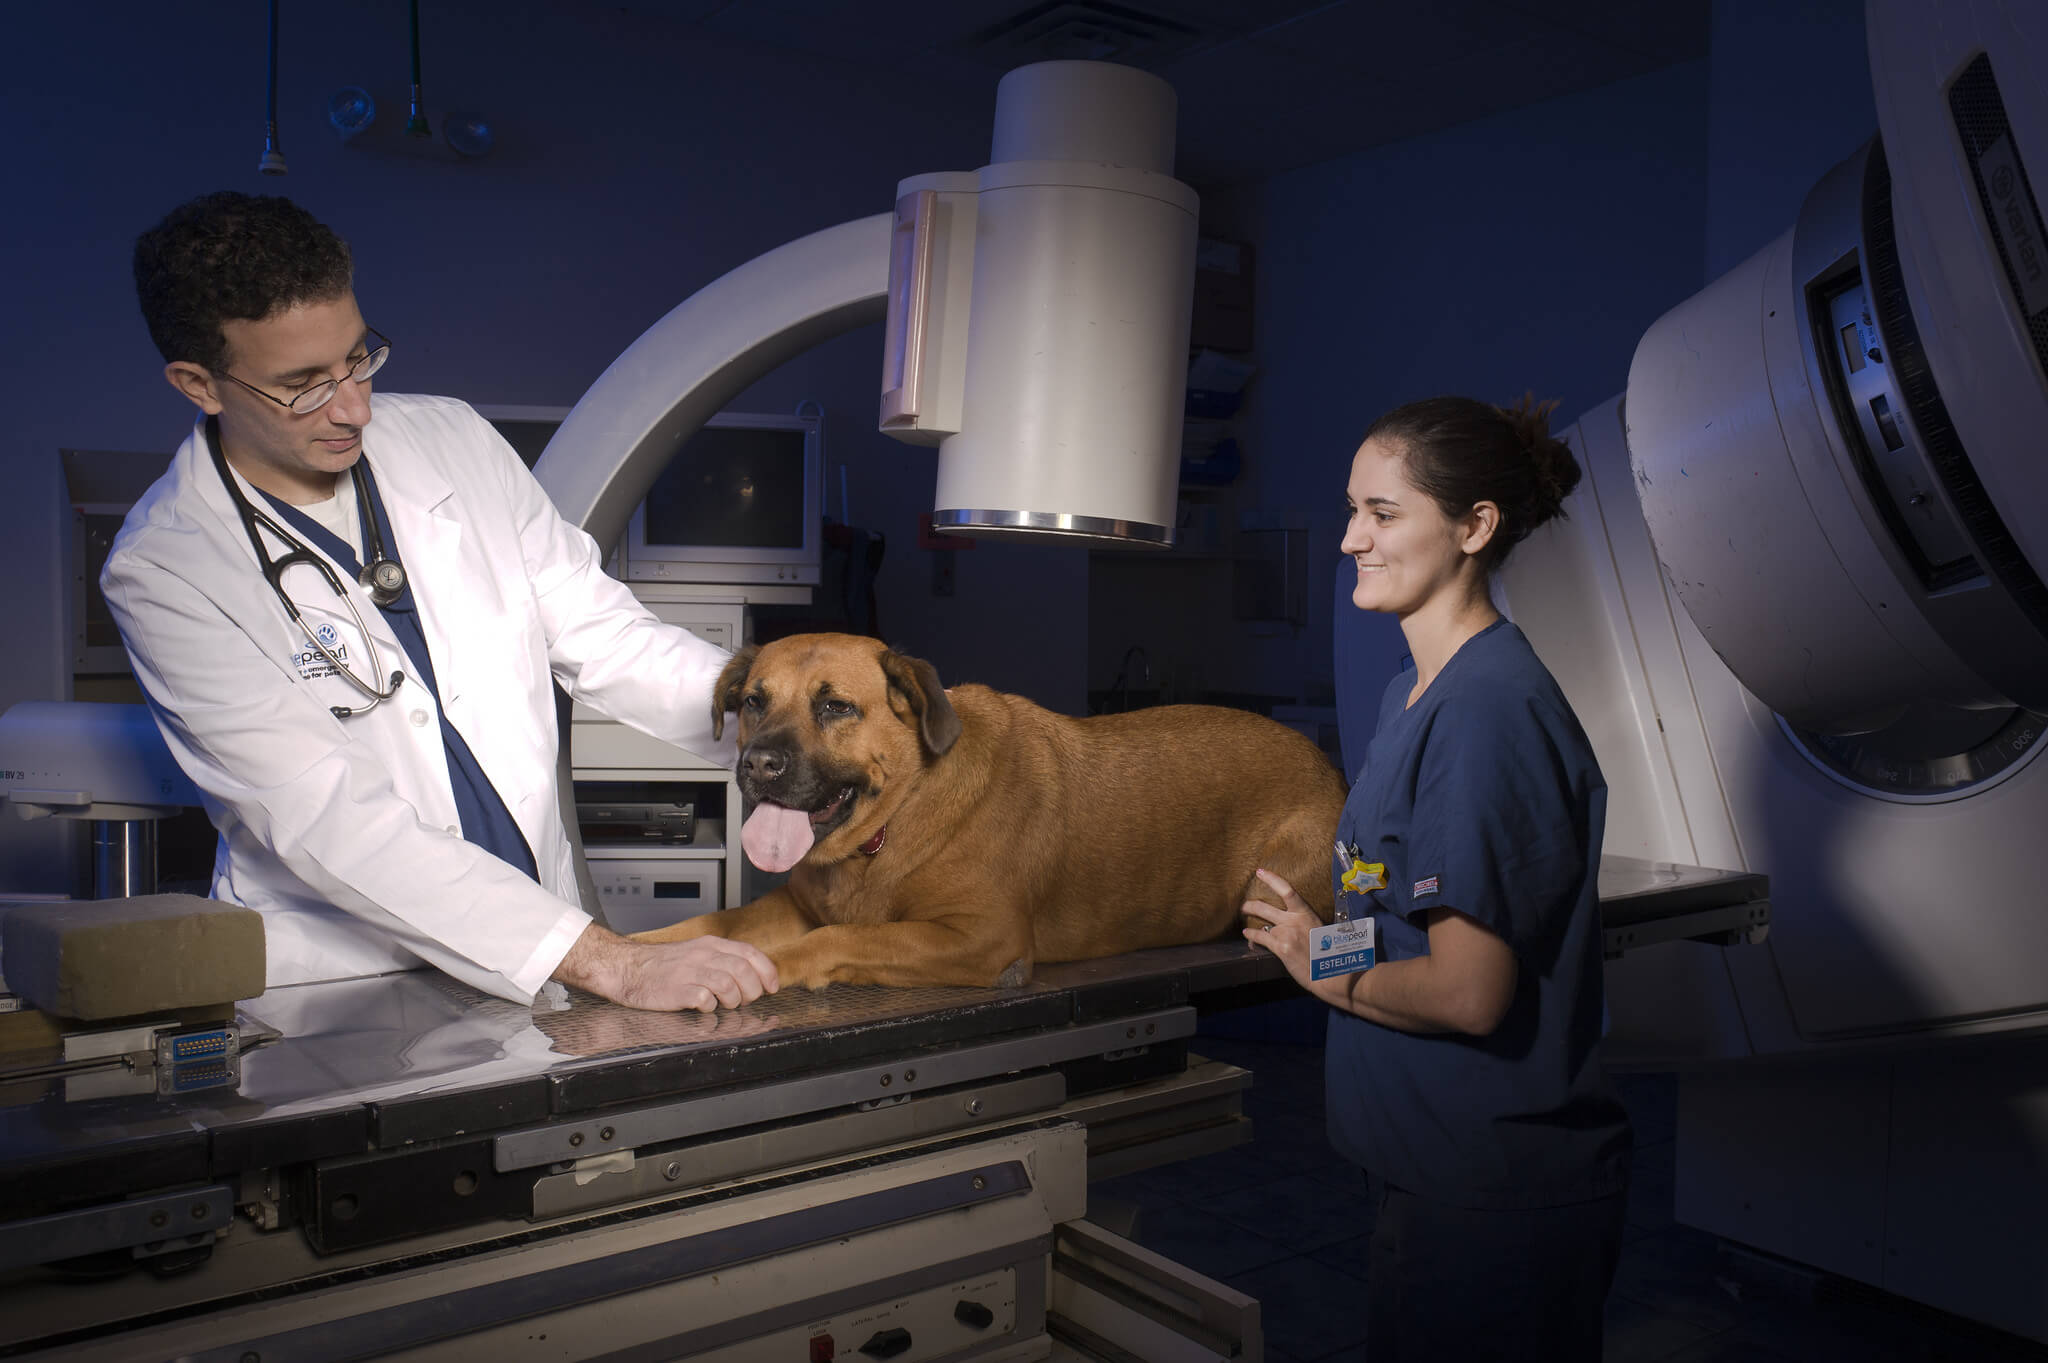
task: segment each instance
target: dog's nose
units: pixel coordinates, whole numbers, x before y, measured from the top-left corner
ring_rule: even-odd
[[[789,755],[784,749],[757,747],[747,751],[741,760],[746,774],[754,781],[760,783],[771,783],[779,779],[789,767]]]

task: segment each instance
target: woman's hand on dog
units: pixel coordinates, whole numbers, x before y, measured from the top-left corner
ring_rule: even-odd
[[[1305,988],[1312,988],[1309,972],[1310,932],[1322,922],[1287,880],[1264,868],[1258,868],[1254,873],[1281,902],[1281,907],[1259,900],[1246,900],[1242,906],[1243,914],[1254,921],[1242,930],[1247,941],[1272,953],[1284,964],[1293,978]]]

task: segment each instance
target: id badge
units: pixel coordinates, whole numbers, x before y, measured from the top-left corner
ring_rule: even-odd
[[[1358,920],[1341,920],[1312,929],[1310,935],[1310,963],[1312,981],[1369,969],[1375,964],[1375,919],[1366,917]]]

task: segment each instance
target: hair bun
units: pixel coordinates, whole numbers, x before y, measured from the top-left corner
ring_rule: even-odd
[[[1510,407],[1456,394],[1414,400],[1381,416],[1370,425],[1363,443],[1381,442],[1384,450],[1400,456],[1408,483],[1431,499],[1446,518],[1462,518],[1483,502],[1491,502],[1499,512],[1498,528],[1482,551],[1482,567],[1490,572],[1499,567],[1513,547],[1539,526],[1564,514],[1564,502],[1581,479],[1580,467],[1566,443],[1549,434],[1548,416],[1559,404],[1526,396]]]
[[[1549,416],[1559,405],[1559,399],[1535,400],[1531,391],[1526,393],[1511,406],[1501,409],[1511,424],[1525,452],[1534,464],[1544,503],[1540,520],[1548,520],[1556,514],[1581,480],[1581,468],[1566,442],[1549,433]]]

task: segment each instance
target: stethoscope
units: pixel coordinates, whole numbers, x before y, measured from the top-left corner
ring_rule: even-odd
[[[362,678],[309,627],[281,582],[289,567],[302,563],[316,569],[338,597],[343,600],[369,652],[372,676],[383,674],[378,647],[353,598],[327,561],[282,525],[252,504],[243,494],[222,453],[216,423],[209,418],[205,434],[211,458],[236,507],[266,580],[292,622],[330,666],[370,699],[366,705],[329,707],[338,720],[366,712],[393,695],[405,679],[403,673],[393,669],[383,690]],[[387,556],[381,530],[371,508],[362,457],[357,458],[350,472],[358,504],[359,518],[369,542],[370,560],[356,579],[379,608],[393,605],[407,589],[404,566]],[[285,556],[273,561],[265,549],[259,527],[291,548]]]

